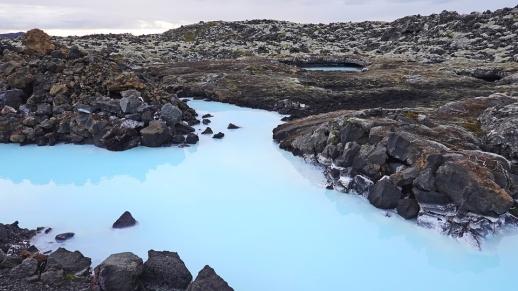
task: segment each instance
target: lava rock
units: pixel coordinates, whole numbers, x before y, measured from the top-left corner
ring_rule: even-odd
[[[224,133],[220,132],[216,133],[218,134],[213,135],[213,138],[216,139],[222,139],[224,137]]]
[[[234,289],[228,285],[228,283],[218,275],[216,273],[211,267],[206,265],[198,274],[195,280],[191,283],[187,289],[187,291],[233,291]]]
[[[173,144],[181,144],[185,142],[186,141],[185,136],[184,136],[180,134],[177,134],[173,136],[172,141]]]
[[[73,274],[87,270],[89,270],[91,265],[91,259],[83,256],[79,251],[72,252],[67,250],[63,248],[59,248],[50,254],[47,259],[47,269],[52,269],[57,270],[61,269],[67,274]]]
[[[137,222],[129,211],[125,211],[113,224],[112,228],[124,228],[134,226]]]
[[[160,111],[160,116],[162,120],[166,122],[168,126],[173,126],[181,121],[182,119],[183,114],[181,110],[176,106],[170,103],[165,103],[162,107]]]
[[[209,114],[205,114],[201,117],[204,119],[213,117],[213,115]]]
[[[383,209],[393,209],[397,207],[400,199],[402,195],[401,191],[395,186],[389,178],[382,178],[373,186],[368,195],[368,199],[371,204],[378,208]]]
[[[204,125],[210,124],[212,122],[208,119],[203,119],[202,122]]]
[[[186,289],[193,278],[191,274],[177,253],[165,251],[158,251],[150,250],[148,253],[148,259],[144,264],[144,270],[141,279],[145,287],[150,290],[174,290],[179,289],[183,290]]]
[[[213,130],[209,127],[208,127],[200,134],[213,134]]]
[[[62,242],[71,239],[73,236],[74,238],[75,233],[69,232],[65,233],[62,233],[55,236],[55,240],[59,242]]]
[[[10,273],[12,277],[19,278],[23,278],[31,276],[35,274],[37,270],[38,266],[38,263],[36,259],[32,258],[27,258],[22,261],[22,263],[11,269]]]
[[[406,219],[412,219],[417,217],[420,210],[420,206],[419,205],[415,199],[402,199],[398,202],[397,209],[397,213],[401,216]]]
[[[144,104],[140,98],[140,92],[139,92],[135,90],[129,90],[121,93],[122,95],[127,97],[122,97],[119,102],[121,110],[124,114],[132,114],[137,112],[139,108],[139,107]],[[128,91],[132,93],[127,93]]]
[[[155,120],[150,122],[148,126],[140,131],[142,138],[142,145],[150,147],[158,147],[170,142],[172,138],[170,131],[165,122],[159,121],[160,120]]]
[[[95,278],[99,288],[104,291],[131,291],[140,289],[139,279],[143,271],[143,263],[142,259],[132,253],[126,252],[124,253],[112,254],[98,266],[95,269]]]
[[[0,93],[0,106],[5,105],[5,106],[9,106],[15,109],[18,109],[20,105],[24,103],[27,98],[27,97],[24,91],[19,89],[12,89],[14,90],[10,90]]]
[[[55,44],[51,40],[50,36],[43,31],[39,29],[32,29],[25,33],[24,38],[23,36],[22,42],[25,46],[27,52],[36,54],[45,55],[52,51],[56,48]]]
[[[197,135],[193,133],[189,133],[186,137],[185,142],[188,144],[194,144],[198,143],[199,139],[198,135]]]
[[[447,194],[460,208],[476,213],[486,215],[500,215],[508,211],[513,205],[513,200],[509,193],[508,193],[493,181],[494,175],[486,168],[480,166],[468,160],[458,160],[456,161],[449,161],[443,164],[436,172],[436,186],[438,191]]]
[[[226,128],[229,129],[239,129],[240,127],[232,123],[229,123],[228,127]]]

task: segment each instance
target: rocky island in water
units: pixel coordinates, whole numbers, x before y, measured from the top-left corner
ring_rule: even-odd
[[[389,216],[396,215],[482,250],[484,240],[518,224],[518,7],[463,15],[450,11],[427,16],[408,16],[392,22],[375,22],[308,24],[263,20],[232,22],[202,22],[151,35],[109,34],[78,37],[53,37],[38,29],[0,38],[0,142],[24,145],[52,146],[58,144],[91,145],[111,151],[124,151],[138,147],[187,147],[198,144],[201,137],[225,140],[245,125],[230,123],[225,129],[211,126],[212,113],[201,114],[189,105],[192,99],[200,99],[277,112],[285,116],[282,124],[272,130],[277,146],[320,166],[328,183],[321,187],[365,197],[365,201]],[[51,252],[40,251],[31,241],[38,234],[54,234],[57,243],[74,238],[74,233],[55,233],[42,217],[42,227],[32,230],[20,228],[18,222],[1,221],[0,228],[0,290],[232,290],[232,281],[227,282],[207,265],[194,277],[176,252],[149,250],[147,261],[130,252],[114,253],[95,267],[82,250],[72,251],[61,247]],[[113,228],[145,227],[127,211],[113,224]],[[1,163],[3,167],[24,167],[19,165]]]

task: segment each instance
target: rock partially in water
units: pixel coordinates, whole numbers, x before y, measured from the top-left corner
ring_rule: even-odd
[[[229,123],[228,127],[226,128],[229,129],[239,129],[240,127],[232,123]]]
[[[158,251],[150,250],[148,253],[148,259],[144,264],[144,270],[141,279],[145,287],[150,290],[174,290],[179,289],[183,290],[187,288],[192,279],[192,275],[191,274],[177,253],[165,251]]]
[[[213,134],[213,130],[209,127],[208,127],[200,134]]]
[[[225,136],[224,133],[220,132],[216,133],[218,134],[213,135],[213,138],[216,139],[221,139]]]
[[[401,216],[406,219],[413,219],[417,217],[420,210],[420,207],[418,203],[415,199],[409,199],[402,199],[398,202],[397,209],[397,213]]]
[[[132,253],[126,252],[124,253],[112,254],[98,266],[95,269],[95,280],[99,288],[107,291],[114,290],[112,291],[125,290],[130,291],[139,289],[139,279],[143,271],[143,263],[142,259]]]
[[[187,291],[233,291],[234,289],[223,279],[214,271],[214,269],[207,265],[198,273],[198,274],[195,280],[191,283],[187,289]]]
[[[75,233],[69,232],[65,233],[62,233],[55,236],[55,240],[58,242],[62,242],[70,239],[74,237],[75,235]]]
[[[383,209],[393,209],[397,207],[399,202],[402,195],[401,191],[396,187],[388,177],[380,180],[375,184],[371,190],[368,195],[368,199],[371,204],[378,208]]]
[[[128,211],[125,211],[113,224],[112,228],[123,228],[130,227],[136,225],[137,221],[133,218],[132,214]]]
[[[188,144],[194,144],[198,143],[199,139],[198,135],[197,135],[193,133],[188,133],[190,134],[187,134],[185,141]]]
[[[170,129],[169,129],[164,121],[154,120],[149,123],[149,125],[141,130],[140,133],[142,137],[142,145],[150,147],[159,147],[172,141],[172,137],[170,133]]]
[[[203,119],[202,122],[204,125],[207,125],[211,123],[212,122],[208,119]]]

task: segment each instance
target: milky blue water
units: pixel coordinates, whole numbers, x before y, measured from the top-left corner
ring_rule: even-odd
[[[361,72],[362,70],[362,68],[351,66],[317,66],[313,67],[303,67],[304,70],[311,71],[331,71],[350,72]]]
[[[518,261],[518,233],[509,233],[489,240],[480,251],[395,216],[388,217],[360,197],[324,189],[320,170],[280,149],[272,141],[272,128],[278,124],[281,116],[270,112],[241,108],[224,104],[193,101],[191,105],[202,113],[209,112],[214,115],[212,129],[227,133],[222,141],[202,135],[199,145],[188,148],[139,148],[119,153],[110,152],[90,146],[62,145],[51,147],[0,145],[0,222],[7,223],[18,219],[23,227],[51,226],[55,229],[49,236],[40,236],[34,241],[41,250],[48,250],[63,246],[71,250],[80,250],[97,264],[113,252],[131,251],[146,259],[148,249],[177,251],[194,275],[208,263],[237,290],[251,291],[322,290],[395,290],[400,291],[431,290],[516,290],[516,265]],[[139,223],[136,227],[122,230],[111,230],[111,224],[125,210],[131,211]],[[62,244],[54,243],[54,235],[66,231],[76,232],[75,238]],[[225,130],[229,121],[241,126],[240,130]]]

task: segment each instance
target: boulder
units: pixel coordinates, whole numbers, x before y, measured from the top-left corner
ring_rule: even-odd
[[[202,122],[204,125],[207,125],[211,123],[212,122],[208,119],[203,119]]]
[[[213,134],[213,130],[209,127],[208,127],[200,134]]]
[[[177,253],[165,251],[158,251],[150,250],[148,253],[148,259],[144,264],[144,269],[141,280],[146,288],[150,290],[174,290],[179,289],[183,290],[187,288],[192,279],[192,275],[191,274]]]
[[[206,265],[198,274],[195,280],[191,283],[187,289],[187,291],[233,291],[234,289],[229,286],[227,282],[218,275],[216,273],[211,267]]]
[[[136,93],[131,94],[127,93],[122,95],[127,97],[122,97],[119,102],[121,110],[124,114],[132,114],[137,112],[139,107],[144,103]],[[129,91],[132,92],[137,92],[140,94],[138,91],[134,90],[129,90],[122,93],[127,92]]]
[[[193,133],[188,133],[190,134],[187,134],[185,141],[188,144],[194,144],[198,143],[199,139],[198,135],[197,135]]]
[[[377,182],[375,184],[371,189],[368,195],[368,199],[371,204],[378,208],[383,209],[393,209],[397,207],[400,199],[402,195],[401,191],[396,187],[388,177],[384,177]]]
[[[36,54],[45,55],[52,51],[56,48],[55,44],[51,40],[50,36],[43,31],[39,29],[33,29],[26,32],[22,40],[23,45],[25,45],[27,52]]]
[[[447,195],[447,194],[434,191],[427,191],[416,188],[413,188],[412,191],[413,192],[416,199],[419,203],[427,204],[444,205],[452,202],[451,198]]]
[[[21,263],[10,270],[11,277],[12,276],[16,278],[24,278],[29,277],[35,274],[37,270],[38,266],[38,263],[36,259],[32,258],[25,258]]]
[[[240,127],[232,123],[229,123],[228,127],[226,128],[229,129],[239,129]]]
[[[209,114],[205,114],[201,117],[204,119],[213,117],[213,115]]]
[[[72,252],[67,250],[63,248],[59,248],[50,254],[47,259],[47,269],[51,269],[58,270],[62,269],[66,274],[73,274],[87,270],[89,270],[91,265],[91,259],[83,256],[79,251]]]
[[[216,139],[221,139],[225,136],[224,133],[220,132],[216,133],[218,134],[213,135],[213,138]]]
[[[412,219],[417,217],[420,210],[420,206],[419,205],[415,199],[402,199],[398,202],[397,209],[397,213],[401,216],[406,219]]]
[[[125,211],[113,224],[112,228],[124,228],[134,226],[137,222],[129,211]]]
[[[62,242],[72,238],[75,234],[71,232],[66,232],[68,233],[62,233],[55,236],[55,240],[59,242]]]
[[[110,92],[120,92],[133,89],[138,90],[143,90],[146,86],[134,72],[124,72],[109,80],[105,83],[107,88]]]
[[[487,168],[478,165],[468,160],[462,159],[458,160],[448,161],[438,168],[436,175],[436,187],[438,191],[447,194],[459,208],[479,214],[488,215],[500,215],[508,211],[513,206],[513,199],[509,194],[492,180],[493,176]]]
[[[165,103],[162,107],[160,111],[160,118],[167,123],[168,126],[173,126],[182,120],[183,113],[182,112],[178,107],[170,103]]]
[[[121,151],[129,149],[135,147],[139,145],[141,139],[139,133],[136,129],[125,127],[119,126],[115,126],[104,134],[100,140],[100,144],[99,145],[104,147],[109,150],[114,151]]]
[[[184,136],[181,134],[177,134],[172,137],[172,143],[175,144],[181,144],[185,142],[186,141],[185,136]]]
[[[27,96],[23,90],[18,89],[14,89],[12,90],[8,90],[0,93],[0,106],[7,106],[11,107],[15,109],[18,109],[20,105],[24,103],[27,98]]]
[[[132,253],[126,252],[124,253],[112,254],[98,266],[95,269],[95,280],[101,290],[106,291],[126,291],[139,290],[140,288],[139,279],[143,271],[143,263],[142,259]]]
[[[484,134],[483,141],[487,148],[491,151],[505,156],[511,159],[518,159],[518,131],[516,125],[518,122],[518,103],[514,103],[508,105],[486,109],[479,118],[481,130]]]
[[[164,121],[154,120],[149,123],[149,125],[141,130],[140,133],[142,137],[142,145],[150,147],[158,147],[171,142],[172,137],[170,133],[170,129],[169,129]]]

